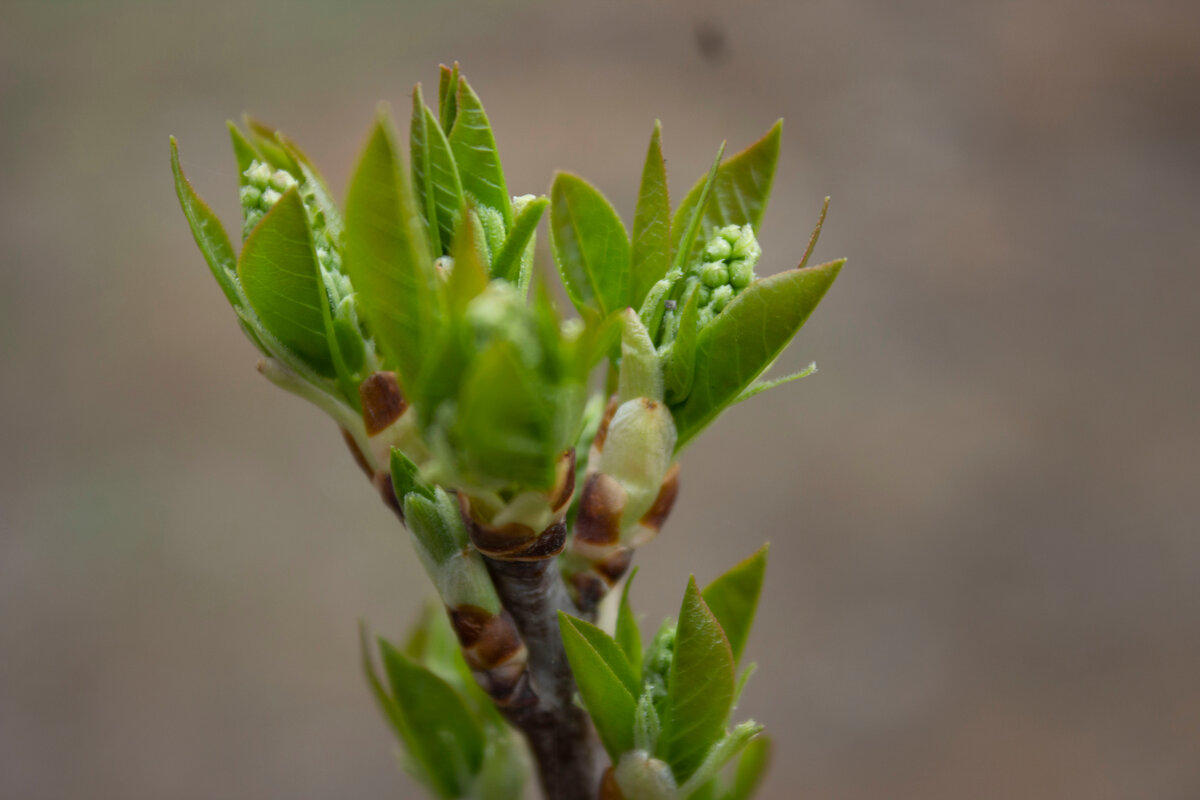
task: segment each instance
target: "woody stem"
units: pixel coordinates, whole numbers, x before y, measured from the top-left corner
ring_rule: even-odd
[[[548,800],[594,800],[598,790],[596,742],[588,715],[573,702],[576,685],[567,660],[557,621],[558,610],[578,616],[562,582],[557,557],[531,561],[510,561],[488,558],[487,565],[502,603],[512,617],[528,649],[528,670],[536,702],[517,708],[501,709],[509,722],[523,732],[533,752],[544,797]]]

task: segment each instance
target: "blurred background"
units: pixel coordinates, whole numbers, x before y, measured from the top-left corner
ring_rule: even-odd
[[[762,236],[765,272],[795,266],[824,195],[834,198],[817,256],[851,258],[839,281],[779,366],[785,372],[816,359],[820,374],[739,406],[685,454],[681,502],[661,538],[638,553],[643,575],[633,593],[647,633],[676,608],[689,572],[705,582],[770,539],[773,560],[749,656],[760,663],[741,710],[766,724],[777,743],[766,799],[1200,798],[1200,15],[1195,2],[856,0],[555,3],[214,0],[200,3],[5,0],[0,21],[0,798],[373,798],[417,796],[358,672],[356,620],[399,636],[430,592],[404,535],[351,462],[334,427],[316,410],[268,385],[192,240],[172,193],[166,137],[177,134],[190,178],[236,232],[236,175],[223,122],[248,110],[290,133],[317,160],[340,195],[379,100],[389,100],[406,128],[412,83],[436,84],[438,62],[458,59],[490,110],[513,193],[546,191],[556,167],[591,177],[630,219],[647,138],[661,117],[676,200],[693,184],[724,137],[735,152],[784,116],[784,150]]]

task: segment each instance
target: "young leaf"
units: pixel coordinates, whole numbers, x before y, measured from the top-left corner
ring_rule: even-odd
[[[425,768],[438,795],[446,798],[463,796],[469,789],[470,777],[477,774],[482,763],[485,741],[482,725],[472,714],[461,696],[450,685],[427,669],[413,662],[381,638],[380,646],[385,672],[389,680],[396,706],[408,730],[413,732],[408,752]]]
[[[459,77],[453,127],[449,130],[448,141],[456,162],[464,191],[470,193],[478,204],[500,211],[506,230],[512,226],[512,213],[504,176],[493,133],[488,118],[478,97],[464,78]]]
[[[710,584],[703,592],[703,598],[722,627],[729,640],[735,663],[739,663],[753,621],[762,586],[766,565],[768,546],[764,545],[750,557],[735,566]]]
[[[360,639],[360,660],[363,671],[374,698],[406,749],[411,753],[413,735],[391,696],[387,692],[377,672],[371,654],[365,622],[360,621],[359,627]]]
[[[441,125],[445,134],[449,134],[454,124],[457,107],[457,90],[459,79],[459,63],[455,62],[453,68],[440,65],[439,91],[438,98],[438,109]]]
[[[603,316],[628,306],[630,247],[626,232],[616,212],[600,192],[581,178],[561,171],[556,175],[551,192],[551,230],[552,248],[566,289],[573,303],[582,313],[585,308],[597,311]]]
[[[670,266],[671,215],[666,172],[661,146],[661,123],[656,121],[644,165],[633,225],[631,253],[632,265],[632,288],[629,304],[637,309],[652,286],[664,277]]]
[[[685,798],[694,798],[694,792],[707,782],[716,777],[723,766],[741,753],[754,738],[763,731],[763,726],[751,720],[738,725],[709,749],[701,765],[680,789],[679,796]]]
[[[689,294],[684,303],[680,317],[678,329],[664,364],[664,380],[665,398],[670,405],[684,402],[691,390],[695,372],[696,346],[699,331],[699,286]]]
[[[413,178],[418,206],[427,221],[432,254],[440,257],[453,238],[455,217],[466,204],[456,163],[445,135],[433,114],[424,104],[420,84],[414,88],[410,143]]]
[[[835,279],[845,259],[818,266],[791,270],[756,281],[734,299],[699,335],[696,348],[696,369],[691,392],[683,404],[672,408],[678,432],[677,451],[709,423],[761,374],[791,340],[810,315]]]
[[[819,238],[826,216],[830,202],[830,197],[826,196],[823,201],[821,210],[818,219],[810,236],[810,238],[799,264],[799,268],[804,268],[807,264],[809,258],[814,250]]]
[[[349,188],[346,212],[344,264],[356,290],[363,312],[383,353],[399,367],[402,384],[416,382],[434,326],[440,315],[432,263],[424,236],[423,224],[415,206],[406,172],[402,172],[393,132],[385,117],[380,114]]]
[[[236,309],[246,308],[246,302],[237,277],[237,260],[229,239],[218,218],[196,193],[181,169],[176,139],[170,137],[171,163],[176,192],[183,212],[192,232],[193,236],[213,275],[231,305]]]
[[[701,764],[710,746],[722,737],[735,690],[734,659],[729,643],[717,620],[705,603],[693,578],[689,582],[680,612],[665,708],[663,737],[660,746],[677,779],[684,783]]]
[[[643,648],[639,627],[629,601],[630,588],[638,570],[635,566],[627,579],[622,594],[617,616],[615,639],[623,652],[632,671],[635,683],[640,686],[641,682],[641,668],[643,656]]]
[[[724,800],[750,800],[758,789],[770,761],[771,742],[768,736],[761,735],[748,743],[742,753],[737,765],[732,789],[726,794]]]
[[[492,261],[491,270],[492,277],[504,279],[518,287],[522,281],[521,270],[523,257],[544,212],[550,201],[544,197],[539,197],[525,205],[516,218],[501,248]]]
[[[701,229],[705,210],[709,205],[726,144],[722,142],[710,170],[693,191],[696,195],[690,206],[686,197],[684,204],[677,210],[671,226],[672,250],[674,254],[672,267],[681,270],[686,268]]]
[[[279,143],[276,131],[266,124],[247,115],[244,119],[255,147],[272,169],[281,169],[290,173],[294,176],[299,174],[299,166],[291,154]]]
[[[335,374],[329,340],[329,305],[312,248],[305,211],[297,189],[287,191],[256,227],[245,243],[238,265],[238,275],[247,298],[265,328],[321,375],[331,377]]]
[[[749,223],[756,233],[759,229],[769,196],[779,154],[782,124],[780,119],[763,137],[721,165],[712,188],[712,198],[706,203],[702,202],[704,180],[698,182],[684,199],[675,216],[675,224],[687,219],[698,206],[704,209],[702,228],[706,233],[714,228],[732,224],[743,225]],[[678,246],[680,239],[672,230],[674,244]]]
[[[244,135],[234,122],[227,120],[227,126],[230,133],[232,145],[238,167],[239,177],[239,183],[244,184],[246,179],[243,174],[255,160],[263,160],[253,145]]]
[[[463,224],[458,226],[451,248],[454,259],[454,265],[444,285],[447,301],[447,306],[454,314],[461,315],[469,303],[473,299],[486,289],[488,282],[487,270],[481,258],[484,246],[480,240],[480,235],[476,227],[470,224]],[[468,214],[465,206],[461,209],[460,219],[467,220]]]
[[[589,624],[571,617],[559,611],[559,625],[567,656],[581,695],[607,751],[614,762],[625,752],[633,748],[633,729],[636,706],[635,696],[626,680],[614,671],[612,661],[624,662],[624,656],[613,641],[600,632],[611,646],[611,652],[603,653],[596,648],[596,641],[603,642],[599,637],[590,637],[580,628]]]
[[[807,368],[798,372],[767,380],[758,380],[752,384],[739,394],[734,403],[741,403],[763,392],[794,381],[808,377],[817,372],[816,363],[811,361]]]

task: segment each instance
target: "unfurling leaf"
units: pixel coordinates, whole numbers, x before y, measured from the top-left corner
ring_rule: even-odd
[[[671,264],[671,215],[666,171],[661,145],[661,123],[656,121],[643,169],[633,226],[631,247],[632,283],[629,305],[638,308],[653,285],[665,276]]]
[[[632,610],[629,599],[631,585],[639,570],[635,567],[626,580],[618,610],[615,634],[615,639],[625,655],[632,670],[636,682],[640,687],[641,681],[641,668],[643,656],[643,649],[640,631],[637,620]]]
[[[229,302],[235,309],[245,307],[245,301],[237,276],[237,259],[229,239],[219,219],[196,193],[181,169],[176,139],[170,137],[171,163],[177,196],[194,238],[211,271]]]
[[[410,155],[417,206],[426,220],[431,249],[435,257],[440,256],[446,251],[454,236],[454,220],[465,205],[465,198],[456,163],[446,136],[433,113],[424,104],[420,83],[414,88],[410,143]]]
[[[489,207],[501,213],[505,229],[511,228],[513,222],[510,201],[493,132],[480,100],[464,78],[459,77],[453,126],[448,135],[448,140],[456,162],[464,191],[470,194],[478,205]]]

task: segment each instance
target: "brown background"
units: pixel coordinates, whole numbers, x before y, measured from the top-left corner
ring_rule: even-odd
[[[404,536],[353,467],[331,423],[266,383],[190,238],[170,187],[166,135],[179,135],[186,169],[227,220],[236,215],[235,174],[222,121],[249,108],[302,141],[341,193],[378,98],[390,101],[406,126],[411,83],[436,81],[436,63],[460,58],[491,112],[514,193],[545,191],[556,167],[591,176],[628,217],[652,120],[661,117],[677,199],[726,137],[736,150],[785,116],[784,153],[763,236],[766,272],[795,264],[823,194],[835,196],[819,255],[851,257],[841,279],[780,366],[819,361],[820,375],[739,406],[685,456],[682,502],[661,539],[641,552],[642,578],[634,593],[648,631],[675,608],[689,571],[706,580],[768,538],[774,546],[764,605],[748,651],[761,665],[743,704],[778,740],[766,798],[1063,798],[1200,798],[1200,369],[1200,55],[1200,19],[1195,2],[1087,3],[1072,0],[542,3],[12,2],[0,8],[0,791],[5,800],[413,797],[357,669],[356,618],[398,635],[429,591]]]

